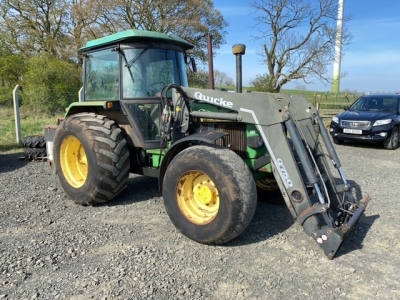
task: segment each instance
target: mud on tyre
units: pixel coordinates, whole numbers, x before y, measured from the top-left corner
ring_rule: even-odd
[[[248,167],[238,155],[229,149],[209,145],[211,146],[194,146],[184,150],[177,155],[168,166],[163,182],[163,194],[166,210],[173,224],[186,236],[198,242],[208,244],[219,244],[224,243],[236,237],[247,228],[254,214],[257,202],[256,187],[253,177]]]
[[[126,145],[126,140],[123,135],[121,130],[113,120],[108,119],[104,116],[91,113],[81,113],[69,117],[62,122],[58,128],[54,138],[53,151],[55,168],[58,182],[70,199],[79,204],[86,205],[94,205],[108,202],[123,190],[127,179],[129,175],[130,164],[129,159],[129,152]]]

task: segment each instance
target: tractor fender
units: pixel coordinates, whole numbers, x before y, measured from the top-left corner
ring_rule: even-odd
[[[164,176],[167,168],[170,163],[177,154],[183,150],[193,145],[202,144],[213,144],[217,140],[229,134],[228,133],[217,131],[202,131],[183,138],[173,143],[166,153],[160,167],[159,178],[159,189],[161,192]]]

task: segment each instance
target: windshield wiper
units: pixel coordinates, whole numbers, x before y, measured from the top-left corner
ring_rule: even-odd
[[[125,64],[125,66],[126,68],[129,64],[125,55],[125,52],[119,47],[115,47],[117,48],[112,49],[112,51],[118,51],[121,55],[124,60]],[[134,79],[130,66],[129,65],[128,70],[129,74],[132,80],[132,82],[135,82]]]
[[[143,48],[141,52],[140,52],[133,58],[128,62],[124,51],[119,47],[118,47],[112,50],[114,51],[118,51],[121,54],[123,58],[125,63],[125,67],[129,68],[128,69],[129,74],[132,80],[132,82],[135,82],[132,72],[131,67],[144,53],[154,45],[154,43],[152,43],[147,46],[148,47]]]
[[[153,43],[152,43],[147,46],[148,47],[143,48],[141,52],[140,52],[125,65],[126,68],[127,66],[130,70],[130,68],[144,53],[155,44]]]

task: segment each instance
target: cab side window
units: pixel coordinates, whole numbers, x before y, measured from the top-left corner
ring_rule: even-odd
[[[118,98],[119,68],[119,59],[118,52],[108,49],[106,50],[98,51],[87,54],[85,58],[85,68],[84,79],[86,83],[84,92],[86,101],[95,100],[113,100]]]

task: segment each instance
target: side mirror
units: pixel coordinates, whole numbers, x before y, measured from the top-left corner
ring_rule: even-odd
[[[185,54],[184,60],[185,58],[185,63],[191,68],[194,73],[198,72],[197,71],[197,68],[194,57],[190,54]]]
[[[192,68],[193,72],[196,73],[197,71],[197,67],[195,61],[195,60],[191,55],[190,57],[190,61]]]
[[[349,109],[349,106],[343,106],[345,107],[342,109],[347,110]]]

